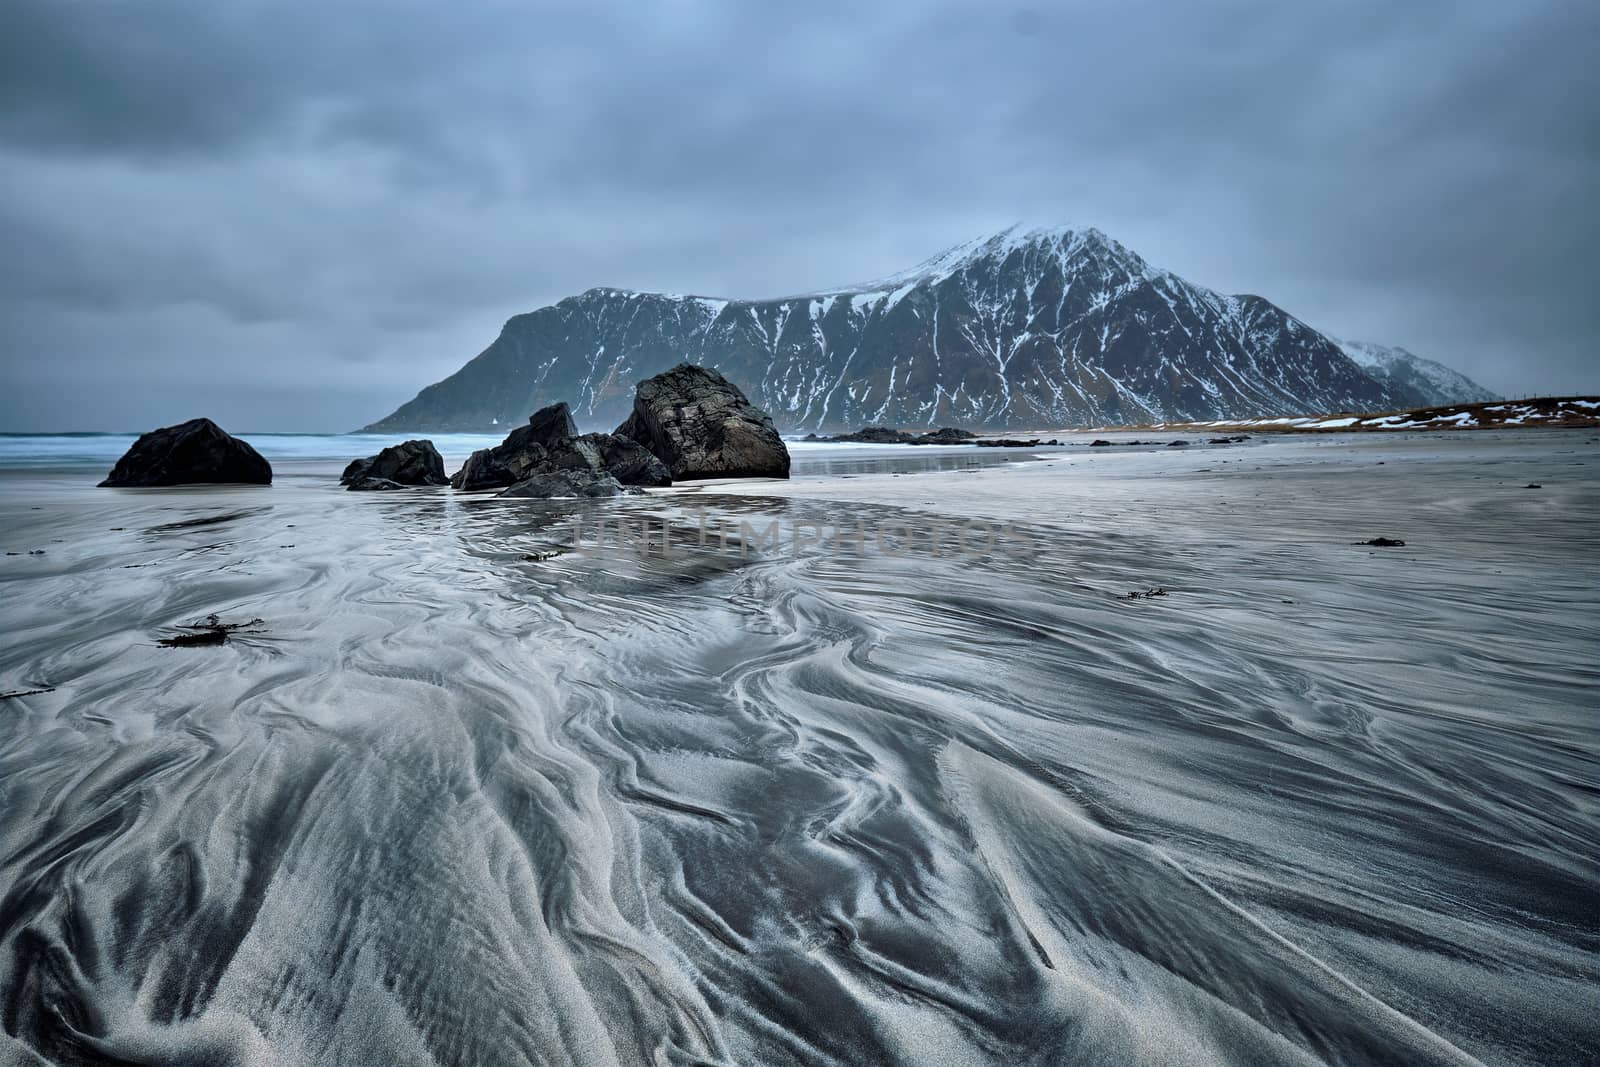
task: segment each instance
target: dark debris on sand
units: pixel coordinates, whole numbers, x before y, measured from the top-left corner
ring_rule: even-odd
[[[259,514],[263,509],[245,509],[237,511],[210,515],[152,526],[147,529],[147,533],[169,532],[216,525]]]
[[[240,623],[222,623],[217,615],[211,614],[201,623],[177,627],[184,633],[159,639],[158,643],[164,647],[187,647],[219,645],[225,643],[232,634],[243,632],[250,633],[258,632],[264,621],[259,617]]]
[[[1380,536],[1363,542],[1355,542],[1354,544],[1360,546],[1383,547],[1403,547],[1407,544],[1404,540],[1394,539]]]
[[[55,691],[55,687],[46,687],[36,689],[12,691],[8,692],[0,693],[0,700],[5,700],[35,695],[47,694]]]
[[[1168,591],[1161,587],[1156,587],[1140,591],[1133,591],[1119,597],[1118,599],[1131,600],[1149,599],[1159,597],[1164,597],[1168,595]]]

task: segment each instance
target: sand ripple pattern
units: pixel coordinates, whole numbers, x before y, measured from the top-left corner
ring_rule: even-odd
[[[5,508],[14,533],[51,551],[4,561],[0,688],[55,687],[0,703],[0,1062],[67,1064],[1361,1064],[1580,1063],[1600,1045],[1593,999],[1600,977],[1593,575],[1583,501],[1529,553],[1501,552],[1486,534],[1456,554],[1405,564],[1335,539],[1307,547],[1292,530],[1215,533],[1039,524],[1036,557],[691,554],[669,561],[608,552],[522,558],[560,536],[561,505],[283,491],[264,504],[224,492]],[[212,648],[159,649],[155,637],[211,613],[265,620],[265,631]],[[790,521],[882,516],[883,506],[708,498],[697,502]],[[687,522],[682,506],[656,499],[589,505]],[[1439,529],[1482,532],[1485,516],[1466,509]],[[1116,595],[1154,584],[1173,590],[1161,600],[1122,602]]]

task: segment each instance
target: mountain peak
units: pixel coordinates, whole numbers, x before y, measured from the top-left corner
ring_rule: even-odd
[[[1097,228],[1066,225],[1031,225],[1017,223],[1000,231],[972,239],[950,247],[906,271],[869,281],[822,290],[808,295],[823,296],[850,294],[886,293],[918,284],[935,283],[982,262],[998,267],[1018,250],[1058,259],[1068,274],[1074,262],[1094,260],[1114,262],[1132,275],[1144,274],[1149,268],[1142,258]]]

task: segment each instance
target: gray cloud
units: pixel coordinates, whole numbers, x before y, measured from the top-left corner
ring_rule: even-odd
[[[452,4],[14,0],[0,8],[0,356],[9,386],[0,402],[0,429],[136,427],[206,409],[258,428],[339,429],[369,421],[476,353],[509,315],[599,284],[735,295],[775,295],[892,272],[962,239],[1017,221],[1098,225],[1157,263],[1217,289],[1262,293],[1332,334],[1406,345],[1506,391],[1600,391],[1595,300],[1600,81],[1585,52],[1600,26],[1594,5],[1346,2],[1336,4],[1080,2],[1038,7],[955,3],[863,5],[537,5],[501,0]]]

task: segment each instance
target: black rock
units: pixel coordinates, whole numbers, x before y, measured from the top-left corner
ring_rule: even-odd
[[[1102,439],[1096,439],[1090,443],[1090,447],[1108,447],[1112,445],[1112,442]]]
[[[353,461],[347,466],[341,476],[341,483],[352,489],[360,488],[358,483],[375,480],[393,482],[400,486],[441,486],[449,484],[442,458],[430,440],[408,440],[398,445],[387,447],[370,457]]]
[[[533,475],[501,491],[496,496],[514,498],[612,497],[630,492],[608,473],[587,470],[558,470]],[[635,488],[632,492],[643,492]]]
[[[228,434],[209,419],[199,418],[177,425],[161,428],[142,435],[118,461],[101,486],[112,487],[147,487],[189,484],[270,484],[272,479],[271,465],[247,443]]]
[[[542,408],[532,414],[527,424],[513,430],[500,445],[489,451],[494,462],[481,461],[474,465],[471,460],[450,480],[454,485],[458,479],[464,483],[456,487],[464,489],[491,488],[510,485],[534,474],[554,469],[550,450],[567,446],[578,433],[567,403],[559,402]]]
[[[462,491],[508,487],[535,476],[560,471],[607,473],[624,485],[663,486],[671,484],[671,476],[665,464],[641,444],[629,438],[603,433],[575,435],[565,432],[572,424],[565,404],[558,404],[535,414],[529,425],[513,431],[499,447],[475,452],[451,479],[451,484]]]
[[[867,426],[854,432],[836,435],[830,439],[835,442],[846,443],[891,444],[909,444],[917,440],[916,436],[901,430],[882,426]]]
[[[597,442],[604,469],[625,486],[666,486],[671,484],[672,476],[666,464],[643,445],[631,438],[609,434],[592,434],[587,436]]]
[[[483,449],[472,452],[459,471],[450,477],[450,483],[454,489],[468,491],[500,488],[513,484],[516,480],[510,469],[503,464],[497,456],[495,449]]]
[[[542,473],[557,470],[572,470],[602,472],[606,468],[601,443],[595,439],[597,435],[582,435],[552,442],[547,448],[545,461],[534,473]]]
[[[938,445],[953,444],[965,444],[974,441],[977,435],[964,429],[953,427],[942,427],[936,430],[925,433],[912,439],[909,443]]]
[[[1006,447],[1010,448],[1033,447],[1040,445],[1040,439],[1030,439],[1026,440],[1006,438],[981,439],[974,442],[981,447]]]
[[[347,483],[346,488],[350,491],[391,491],[409,489],[408,485],[385,478],[374,476],[362,475]]]
[[[578,429],[566,402],[559,402],[542,408],[531,415],[526,430],[526,440],[534,442],[548,447],[556,442],[578,436]]]
[[[492,449],[475,451],[451,479],[452,486],[463,491],[503,488],[532,475],[552,469],[549,460],[549,452],[541,445],[528,439],[526,426],[515,431],[500,445]]]
[[[834,442],[849,443],[929,445],[967,444],[974,441],[978,435],[957,427],[944,427],[918,434],[889,427],[872,425],[850,433],[836,435],[827,439]]]
[[[644,446],[666,465],[672,479],[751,477],[789,477],[790,456],[769,415],[750,404],[742,392],[718,372],[684,363],[638,384],[632,413],[615,434],[632,439]]]
[[[1354,543],[1360,546],[1383,547],[1403,547],[1407,544],[1404,540],[1392,539],[1380,536],[1367,541]]]
[[[1187,447],[1190,443],[1185,440],[1175,440],[1168,443],[1168,447]]]

